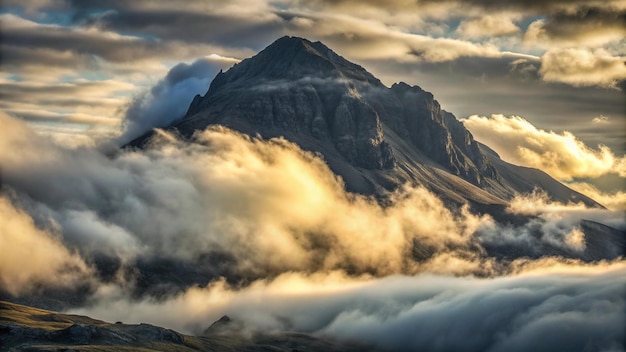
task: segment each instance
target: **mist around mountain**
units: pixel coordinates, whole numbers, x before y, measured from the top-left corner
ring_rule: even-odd
[[[197,132],[213,126],[222,126],[251,137],[264,139],[281,138],[321,157],[335,175],[340,176],[347,191],[374,196],[383,201],[394,191],[406,185],[425,187],[453,210],[467,204],[474,213],[487,214],[503,224],[525,222],[529,219],[506,212],[509,201],[520,194],[544,193],[551,201],[565,203],[580,203],[593,208],[602,206],[586,196],[570,189],[540,170],[513,165],[503,160],[489,147],[474,140],[473,136],[454,115],[442,109],[431,93],[402,82],[386,87],[363,67],[348,61],[321,43],[297,37],[282,37],[253,57],[236,64],[226,72],[218,73],[204,96],[196,95],[183,118],[172,122],[165,131],[190,141]],[[512,257],[535,256],[547,253],[569,256],[559,248],[536,249],[533,243],[523,250],[491,246],[492,255]],[[624,240],[619,234],[608,239],[604,233],[589,236],[587,241],[610,242],[624,249]],[[131,142],[130,146],[146,147],[156,133],[151,131]],[[573,255],[579,258],[614,258],[620,254],[595,254]]]
[[[58,314],[2,302],[0,338],[16,348],[38,345],[43,349],[120,348],[225,350],[299,350],[291,341],[318,350],[357,344],[365,349],[455,351],[551,351],[624,350],[626,269],[624,259],[626,221],[623,212],[608,210],[538,170],[508,164],[487,146],[478,142],[453,115],[442,109],[432,95],[421,88],[400,83],[387,87],[363,68],[347,61],[321,43],[287,36],[215,77],[205,95],[194,97],[184,118],[172,117],[168,127],[151,130],[151,122],[131,127],[137,138],[122,149],[66,148],[38,135],[23,122],[0,113],[1,216],[0,299],[63,312]],[[153,334],[175,339],[154,344]],[[167,125],[161,113],[157,123]]]
[[[344,180],[347,190],[365,194],[381,194],[407,183],[423,185],[441,197],[458,203],[469,201],[481,204],[504,204],[516,194],[532,192],[536,188],[546,192],[553,200],[561,202],[582,202],[589,206],[600,206],[582,194],[569,189],[539,170],[517,167],[503,161],[493,152],[483,152],[471,134],[455,116],[442,109],[431,93],[402,82],[387,87],[362,67],[348,61],[321,43],[295,37],[282,37],[258,54],[235,65],[226,72],[219,73],[204,96],[195,96],[185,117],[172,123],[170,129],[188,139],[196,132],[212,125],[219,125],[253,136],[259,135],[266,139],[282,137],[309,151],[320,153],[331,169]],[[152,132],[133,141],[130,145],[141,145],[151,136]]]

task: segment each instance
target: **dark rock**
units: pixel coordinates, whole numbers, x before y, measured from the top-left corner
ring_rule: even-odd
[[[91,340],[100,336],[98,327],[93,325],[74,324],[67,328],[53,332],[49,334],[49,338],[54,341],[61,341],[65,342],[68,341],[73,344],[84,345],[90,344]]]
[[[493,164],[493,155],[487,157],[467,129],[450,113],[443,110],[432,94],[419,87],[400,82],[388,88],[362,67],[346,60],[321,43],[295,37],[282,37],[253,57],[244,60],[216,76],[205,95],[194,97],[185,117],[170,127],[184,138],[190,138],[196,130],[202,130],[211,125],[218,124],[243,133],[264,138],[283,137],[297,144],[303,149],[321,154],[334,172],[343,178],[347,190],[367,194],[381,194],[408,182],[424,185],[444,199],[456,202],[471,202],[483,204],[502,204],[527,187],[520,182],[509,182],[507,172],[503,176]],[[556,200],[567,202],[577,194],[564,192],[551,193],[550,189],[545,190]],[[131,146],[143,146],[151,137],[147,134],[130,143]],[[586,197],[585,202],[589,205],[598,205]]]
[[[140,337],[145,340],[157,342],[167,342],[171,343],[180,344],[184,343],[184,337],[180,334],[172,330],[159,327],[148,324],[143,323],[138,325],[126,325],[125,333]]]
[[[243,326],[232,320],[228,315],[224,315],[219,319],[211,324],[203,333],[206,336],[217,335],[230,334],[238,332],[242,330]]]

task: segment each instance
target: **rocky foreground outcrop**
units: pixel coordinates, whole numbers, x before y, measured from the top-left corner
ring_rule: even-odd
[[[185,335],[172,330],[147,324],[138,324],[110,323],[83,316],[66,314],[0,301],[0,351],[122,351],[208,351],[223,352],[246,351],[250,352],[259,351],[293,352],[298,351],[377,351],[370,346],[358,345],[337,342],[302,333],[258,334],[238,334],[231,331],[216,332],[215,325],[212,333],[201,336]],[[219,321],[218,325],[224,325],[224,321]]]

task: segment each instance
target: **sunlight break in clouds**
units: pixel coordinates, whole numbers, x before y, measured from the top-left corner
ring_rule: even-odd
[[[518,116],[509,117],[499,114],[494,114],[490,117],[473,115],[461,121],[477,139],[495,149],[505,161],[540,169],[560,180],[569,181],[576,177],[598,177],[610,173],[616,173],[623,177],[626,177],[625,157],[616,156],[608,147],[600,145],[598,150],[591,149],[570,132],[565,131],[560,134],[555,132],[539,129],[523,118]]]

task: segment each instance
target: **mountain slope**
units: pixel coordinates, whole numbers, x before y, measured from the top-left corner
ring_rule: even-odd
[[[147,324],[126,324],[119,322],[113,324],[83,316],[66,314],[0,301],[0,351],[206,351],[223,352],[246,351],[250,352],[259,351],[352,351],[375,350],[371,346],[343,343],[320,338],[306,334],[298,333],[259,334],[246,337],[240,334],[215,334],[204,336],[194,336],[181,334],[172,330]]]
[[[283,137],[306,150],[320,153],[334,172],[344,178],[347,190],[367,194],[381,194],[408,182],[425,186],[447,201],[483,204],[502,204],[515,195],[539,187],[555,200],[563,202],[581,201],[590,206],[600,206],[593,200],[573,191],[538,171],[518,173],[514,166],[483,150],[470,133],[453,115],[443,110],[431,94],[418,87],[400,83],[387,87],[363,68],[346,60],[321,43],[295,37],[282,37],[253,57],[245,60],[216,76],[205,95],[194,98],[185,117],[169,127],[188,139],[196,132],[216,123],[253,136],[260,135],[264,138]],[[149,140],[151,132],[131,142],[131,146],[142,146]]]

